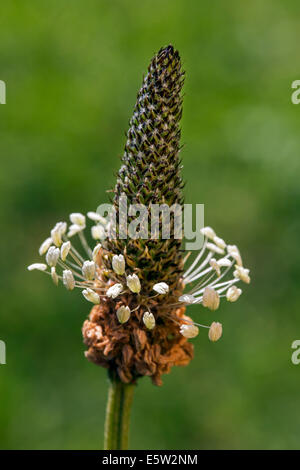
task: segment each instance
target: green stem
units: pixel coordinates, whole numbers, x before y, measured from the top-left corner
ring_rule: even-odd
[[[111,379],[108,394],[108,399],[106,413],[104,444],[104,450],[124,450],[128,449],[129,427],[130,416],[132,400],[133,400],[134,386],[133,384],[125,384],[116,379]]]

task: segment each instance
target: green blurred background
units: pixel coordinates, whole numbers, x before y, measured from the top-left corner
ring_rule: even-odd
[[[155,388],[147,378],[139,382],[132,414],[131,449],[300,448],[300,367],[291,363],[291,341],[300,338],[299,298],[300,264],[299,238],[300,170],[299,106],[291,104],[291,82],[299,78],[299,2],[286,0],[223,1],[159,0],[144,1],[58,0],[6,0],[1,3],[0,36],[0,79],[7,83],[7,104],[0,106],[0,221],[1,227],[0,338],[7,344],[7,364],[0,366],[0,448],[5,449],[101,449],[107,386],[106,372],[85,360],[80,327],[90,308],[78,292],[70,294],[38,272],[29,273],[25,266],[39,260],[37,249],[57,220],[64,220],[70,212],[94,210],[99,203],[108,201],[106,190],[112,187],[125,141],[124,135],[142,78],[151,57],[161,46],[172,43],[180,52],[186,72],[183,130],[183,156],[187,203],[205,203],[205,221],[229,242],[237,243],[252,274],[252,282],[236,304],[225,304],[215,314],[194,307],[193,316],[204,322],[221,321],[225,330],[222,340],[215,344],[209,343],[204,329],[195,341],[195,358],[189,367],[175,369],[164,379],[164,387]]]

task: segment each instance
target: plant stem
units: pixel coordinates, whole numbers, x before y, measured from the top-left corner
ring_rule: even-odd
[[[112,378],[109,385],[108,398],[106,412],[105,430],[104,437],[104,450],[124,450],[128,449],[129,426],[131,407],[135,385],[131,384],[124,384],[119,380]]]

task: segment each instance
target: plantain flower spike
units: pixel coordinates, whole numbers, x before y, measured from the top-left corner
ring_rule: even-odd
[[[181,245],[182,240],[175,235],[175,214],[170,210],[169,237],[163,236],[161,218],[156,229],[156,236],[128,236],[120,217],[125,204],[144,206],[149,220],[152,205],[183,206],[180,148],[180,121],[182,113],[182,91],[184,76],[178,51],[170,45],[161,49],[152,59],[142,83],[129,125],[121,165],[113,192],[112,202],[116,225],[112,224],[111,216],[105,217],[96,211],[88,211],[87,216],[78,212],[71,213],[69,228],[66,222],[57,223],[39,249],[39,254],[46,257],[46,263],[34,263],[27,269],[43,271],[50,275],[56,285],[61,281],[68,290],[81,290],[84,298],[94,304],[82,329],[84,342],[87,348],[85,355],[88,360],[107,369],[110,376],[117,377],[124,383],[134,383],[143,376],[149,376],[156,385],[162,385],[162,375],[170,372],[174,365],[187,365],[193,357],[193,345],[189,340],[199,335],[202,327],[210,329],[208,334],[210,341],[216,341],[222,336],[222,324],[215,322],[207,326],[194,321],[184,314],[189,304],[198,307],[199,314],[207,309],[216,310],[223,296],[230,302],[235,302],[243,292],[235,286],[240,282],[250,283],[249,270],[243,266],[241,255],[236,245],[230,245],[210,227],[202,227],[203,245],[191,264],[185,269],[186,256]],[[85,235],[86,229],[95,241],[90,248]],[[132,220],[132,216],[127,214],[126,227]],[[77,237],[83,250],[78,248]]]

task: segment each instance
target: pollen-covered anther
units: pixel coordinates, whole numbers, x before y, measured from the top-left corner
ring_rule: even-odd
[[[123,285],[120,283],[116,283],[108,289],[106,293],[107,297],[114,299],[119,296],[123,289]]]
[[[100,296],[93,290],[89,288],[87,288],[83,290],[82,293],[86,300],[95,304],[99,304],[100,302]]]
[[[60,254],[62,261],[65,261],[68,255],[71,248],[71,242],[69,241],[63,243],[60,249]]]
[[[221,271],[220,266],[215,258],[212,258],[209,263],[210,263],[210,265],[216,272],[219,277],[221,275]]]
[[[51,231],[51,237],[54,244],[58,247],[60,247],[62,243],[62,238],[64,234],[65,234],[67,229],[67,225],[66,222],[58,222],[55,226]]]
[[[232,263],[231,262],[228,258],[224,257],[225,258],[220,258],[217,262],[220,267],[230,267]]]
[[[238,247],[235,245],[228,245],[227,247],[227,251],[230,256],[235,260],[238,266],[242,266],[242,260]]]
[[[210,227],[208,225],[207,227],[203,227],[200,231],[203,235],[212,240],[213,240],[215,236],[216,237],[215,231]]]
[[[98,256],[101,248],[102,246],[99,242],[94,248],[92,254],[92,255],[93,260],[96,264]]]
[[[101,225],[94,225],[96,226],[92,226],[91,230],[91,234],[93,238],[93,239],[97,240],[101,240],[105,238],[105,230],[103,226]]]
[[[114,255],[112,259],[112,267],[116,274],[121,275],[123,275],[125,272],[125,260],[123,255],[121,254],[119,255]]]
[[[118,308],[116,314],[118,319],[121,324],[125,323],[129,320],[131,313],[130,308],[127,306],[122,306]]]
[[[49,237],[42,243],[39,249],[39,252],[40,256],[43,256],[48,250],[52,244],[53,242],[52,237]]]
[[[95,263],[94,261],[85,261],[83,264],[82,269],[82,273],[85,279],[89,280],[93,280],[95,276],[95,272],[96,268]]]
[[[64,270],[63,273],[63,283],[65,287],[69,290],[73,290],[75,286],[75,280],[73,274],[71,270]]]
[[[103,224],[104,225],[106,225],[107,221],[106,219],[96,212],[90,211],[87,214],[88,218],[93,221],[95,222],[99,222]]]
[[[219,254],[224,254],[224,250],[225,249],[221,248],[214,243],[208,242],[206,246],[209,251]]]
[[[135,274],[131,275],[128,275],[127,278],[127,285],[130,290],[134,293],[139,293],[141,290],[141,286],[140,281],[137,275]]]
[[[146,328],[150,330],[154,329],[154,328],[156,324],[155,318],[153,314],[150,312],[148,311],[144,313],[143,318],[143,323],[145,324]]]
[[[47,265],[43,263],[34,263],[30,265],[26,268],[30,271],[37,270],[41,271],[45,271],[47,269]]]
[[[196,337],[199,333],[199,329],[196,325],[192,324],[182,324],[180,327],[180,333],[185,337],[190,339]]]
[[[196,300],[194,296],[190,294],[184,294],[178,298],[179,302],[181,302],[187,304],[193,304]]]
[[[51,246],[48,251],[46,255],[46,260],[47,264],[51,267],[55,267],[59,258],[60,252],[59,248],[57,248],[53,246]]]
[[[232,286],[227,290],[226,295],[227,300],[231,302],[235,302],[239,298],[242,293],[242,291],[241,289],[236,287],[237,286]]]
[[[213,239],[213,241],[219,248],[223,250],[224,248],[225,250],[226,245],[225,241],[221,238],[217,236],[216,235]]]
[[[210,327],[208,335],[210,341],[215,342],[219,340],[221,338],[222,334],[222,324],[218,322],[213,322]]]
[[[219,294],[218,293],[214,288],[210,287],[206,287],[204,290],[203,294],[202,305],[205,307],[209,308],[210,310],[214,310],[218,309],[220,302]]]
[[[238,265],[235,265],[235,269],[236,268],[233,274],[235,278],[237,278],[246,283],[249,284],[251,279],[250,278],[249,274],[250,270]]]
[[[80,213],[74,213],[70,214],[70,220],[72,223],[72,224],[80,226],[84,228],[85,228],[86,224],[86,219],[84,215]]]
[[[158,283],[153,286],[153,290],[159,294],[165,294],[169,292],[169,286],[168,284],[164,282],[159,282],[161,283]]]
[[[84,228],[83,226],[75,224],[72,224],[69,228],[67,235],[70,238],[82,231]]]

